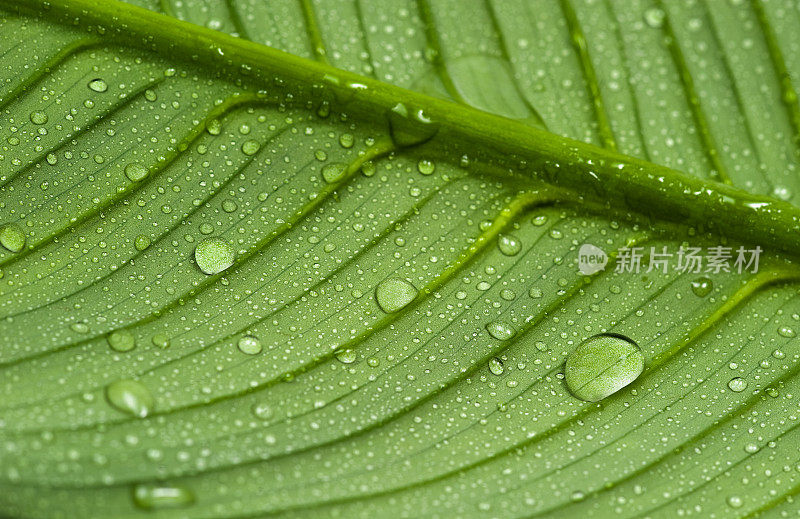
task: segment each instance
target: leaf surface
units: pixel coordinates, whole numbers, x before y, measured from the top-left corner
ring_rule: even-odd
[[[517,122],[376,81],[113,1],[54,0],[22,6],[2,0],[1,218],[25,236],[24,249],[0,256],[0,395],[0,512],[10,517],[400,517],[673,516],[691,513],[720,517],[793,513],[799,481],[796,418],[799,305],[797,295],[800,212],[794,206],[563,137]],[[599,333],[623,334],[639,344],[645,370],[632,384],[595,404],[573,398],[563,379],[564,359],[585,339]],[[614,272],[613,261],[625,245],[677,251],[683,245],[764,248],[758,273]],[[578,272],[579,247],[587,242],[609,252],[610,267],[589,277]]]

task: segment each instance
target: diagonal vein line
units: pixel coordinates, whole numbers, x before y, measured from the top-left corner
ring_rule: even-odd
[[[235,0],[225,0],[225,5],[232,23],[238,36],[245,39],[252,40],[249,35],[239,11],[235,4]]]
[[[604,147],[617,152],[617,145],[604,103],[598,79],[588,51],[586,40],[575,11],[570,0],[561,0],[561,6],[574,48],[580,61],[588,92],[591,98],[600,134]]]
[[[668,11],[660,0],[656,3],[664,14],[662,29],[666,37],[666,44],[680,77],[686,99],[707,156],[713,166],[712,177],[726,184],[732,184],[730,176],[720,156],[719,150],[699,98],[692,75],[679,44],[668,15]]]
[[[776,35],[766,13],[762,0],[751,0],[751,4],[763,34],[773,66],[780,82],[782,101],[795,133],[793,140],[796,146],[795,157],[800,156],[800,106],[797,93],[795,89]]]
[[[157,85],[165,80],[165,78],[159,78],[152,82],[143,85],[137,89],[118,100],[112,105],[102,114],[97,115],[83,127],[79,128],[76,132],[66,135],[66,139],[42,151],[35,157],[29,160],[28,164],[8,175],[0,185],[2,189],[15,179],[21,175],[37,166],[48,154],[57,152],[67,146],[75,139],[89,132],[103,122],[109,117],[119,112],[137,100],[147,90]]]
[[[323,63],[328,63],[327,52],[326,46],[322,36],[315,10],[311,0],[299,0],[303,14],[306,31],[314,58],[316,60]]]
[[[69,225],[18,253],[0,261],[0,268],[6,268],[65,235],[77,226],[85,222],[125,199],[133,192],[142,188],[146,183],[150,182],[181,156],[184,151],[197,139],[201,136],[208,121],[226,114],[234,109],[266,102],[255,95],[247,94],[245,95],[234,95],[228,98],[221,104],[215,107],[207,114],[205,118],[193,127],[178,145],[157,164],[153,166],[144,182],[132,183],[124,189],[118,191],[104,203],[97,206],[90,211],[71,221]]]
[[[529,101],[526,95],[524,95],[516,78],[505,35],[501,28],[493,0],[484,0],[485,6],[491,22],[493,30],[496,35],[503,58],[512,69],[512,73],[511,77],[515,88],[520,98],[524,103],[530,112],[537,125],[546,130],[547,126],[538,111]]]
[[[263,249],[290,230],[301,220],[310,214],[335,194],[337,190],[354,177],[364,163],[393,152],[395,148],[390,139],[380,141],[349,165],[342,177],[334,183],[328,184],[311,200],[304,205],[271,233],[257,242],[248,252],[240,257],[235,264],[225,271],[214,275],[209,275],[190,290],[181,294],[159,310],[117,329],[126,329],[155,320],[162,314],[180,305],[185,300],[211,287],[224,275],[230,275],[239,269]],[[27,357],[23,357],[0,363],[0,368],[12,365],[16,365],[31,359],[42,357],[54,352],[67,350],[88,343],[98,337],[92,336],[75,342],[64,344],[53,350],[41,351]]]
[[[18,85],[6,94],[0,96],[0,110],[2,110],[15,100],[25,93],[28,89],[43,79],[54,68],[58,66],[75,54],[101,45],[102,41],[92,38],[83,38],[75,41],[66,46],[56,54],[43,63]]]

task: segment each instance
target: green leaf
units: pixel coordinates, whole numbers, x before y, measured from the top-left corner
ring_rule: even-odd
[[[334,2],[322,0],[288,0],[265,2],[242,0],[134,0],[143,5],[197,23],[400,86],[447,98],[548,129],[555,133],[599,145],[684,171],[696,177],[716,180],[796,203],[800,202],[800,173],[796,167],[800,140],[800,107],[794,87],[800,79],[797,27],[800,19],[796,5],[788,0],[701,1],[697,2],[560,0],[532,2],[528,0],[423,0]]]
[[[800,210],[792,204],[679,173],[668,165],[701,172],[695,157],[676,164],[652,153],[661,165],[569,139],[527,124],[414,92],[111,0],[1,1],[0,210],[3,228],[0,257],[0,514],[11,517],[219,517],[571,517],[778,516],[795,512],[800,479],[797,445],[797,350]],[[565,361],[585,340],[602,333],[635,341],[645,361],[640,375],[594,404],[574,397],[564,379]],[[763,248],[757,273],[615,272],[615,260],[632,247],[675,252],[682,246]],[[611,134],[647,142],[666,127],[671,109],[642,102],[642,131],[606,130],[590,140],[608,144]],[[787,106],[767,94],[748,114],[786,138]],[[795,161],[787,146],[763,133],[764,146],[776,146],[769,172],[791,178]],[[591,244],[609,254],[609,266],[587,276],[578,271],[582,244]],[[444,54],[433,63],[452,71],[494,70],[487,55],[454,66]],[[529,102],[555,132],[585,138],[552,127],[547,103]],[[468,103],[504,114],[490,94],[482,105],[460,90]],[[338,56],[306,32],[316,57]],[[736,66],[774,64],[746,53]],[[674,144],[691,158],[703,151],[682,140]],[[782,49],[779,31],[757,44]],[[754,174],[740,145],[742,177]],[[447,31],[429,29],[445,47]],[[779,89],[763,73],[752,80]],[[247,16],[230,19],[242,28]]]

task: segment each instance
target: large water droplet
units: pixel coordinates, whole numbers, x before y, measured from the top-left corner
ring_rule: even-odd
[[[205,239],[198,244],[195,250],[195,259],[198,266],[204,273],[211,275],[219,273],[227,269],[234,263],[235,255],[233,247],[226,241],[219,237]]]
[[[107,83],[103,79],[97,78],[92,80],[88,82],[88,87],[92,90],[99,93],[106,92],[108,88]]]
[[[393,313],[403,308],[413,301],[419,291],[409,282],[398,278],[390,278],[380,283],[376,289],[376,298],[377,302],[383,311],[387,313]]]
[[[110,348],[119,352],[125,352],[133,350],[135,347],[135,338],[128,330],[118,330],[111,333],[107,338]]]
[[[778,328],[778,333],[783,337],[788,338],[792,338],[796,336],[796,332],[791,328],[787,326],[782,326]]]
[[[106,387],[106,398],[111,405],[122,412],[141,418],[148,416],[153,410],[155,402],[151,393],[144,385],[137,381],[129,379],[124,379],[113,382]]]
[[[169,508],[176,508],[188,506],[194,503],[195,499],[194,494],[188,489],[183,487],[158,484],[137,484],[133,490],[133,501],[137,507],[147,510],[157,510]]]
[[[243,353],[250,355],[256,355],[262,351],[262,346],[260,341],[257,337],[250,335],[245,335],[239,339],[237,346],[239,350]]]
[[[591,337],[580,344],[567,358],[565,365],[565,379],[570,392],[579,399],[591,402],[599,401],[618,391],[638,378],[644,367],[644,357],[638,346],[629,338],[614,334],[604,334]]]
[[[17,224],[5,224],[0,227],[0,245],[12,252],[19,252],[24,248],[26,240],[25,234]]]

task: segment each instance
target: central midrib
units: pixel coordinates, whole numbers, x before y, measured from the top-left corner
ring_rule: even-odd
[[[24,7],[11,0],[0,0],[0,5],[11,11],[30,9],[72,21],[79,20],[93,32],[98,24],[106,30],[105,37],[144,48],[173,59],[177,56],[197,67],[201,62],[215,71],[223,70],[241,75],[244,69],[261,82],[268,82],[279,74],[298,97],[311,99],[311,85],[323,85],[326,92],[338,98],[355,98],[345,107],[356,116],[373,120],[376,113],[386,113],[401,102],[425,113],[439,128],[436,140],[463,149],[477,146],[490,160],[508,164],[505,157],[522,166],[523,173],[578,192],[586,196],[669,220],[696,224],[736,239],[800,255],[800,209],[790,203],[763,196],[756,196],[736,188],[694,178],[672,169],[560,136],[472,108],[437,99],[215,31],[115,0],[33,0]],[[367,88],[353,90],[353,83]],[[313,95],[316,100],[320,94],[317,88]],[[333,83],[325,78],[337,78]]]

